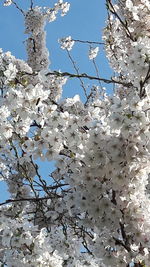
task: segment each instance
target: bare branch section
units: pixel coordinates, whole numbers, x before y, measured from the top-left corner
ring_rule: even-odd
[[[30,198],[15,199],[9,199],[4,202],[0,203],[0,207],[1,206],[11,203],[18,202],[30,201],[28,202],[38,202],[44,200],[52,199],[53,198],[52,196],[50,197],[44,197]],[[55,196],[54,197],[63,198],[61,197],[63,196],[57,195],[56,197],[56,193]]]
[[[25,15],[24,11],[21,9],[15,1],[12,1],[12,2],[19,11],[24,15]]]
[[[88,44],[94,44],[101,45],[105,45],[105,43],[103,42],[91,41],[83,40],[75,39],[71,39],[75,42],[76,42]]]
[[[31,0],[30,8],[33,9],[33,0]]]
[[[101,81],[108,84],[114,83],[116,84],[120,84],[127,87],[132,86],[132,83],[122,82],[124,81],[118,81],[113,78],[109,79],[101,78],[94,76],[89,75],[85,73],[77,74],[70,73],[68,72],[64,72],[55,71],[51,72],[48,72],[46,75],[46,76],[53,75],[60,77],[78,78],[83,78],[93,80]]]
[[[2,203],[0,203],[0,207],[1,206],[11,203],[17,202],[21,202],[28,201],[37,202],[41,200],[46,200],[51,199],[49,197],[45,197],[41,198],[37,197],[39,198],[31,198],[17,199],[9,199]]]

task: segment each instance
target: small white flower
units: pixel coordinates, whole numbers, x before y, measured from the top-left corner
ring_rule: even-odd
[[[5,77],[6,76],[9,81],[14,79],[16,76],[17,71],[16,66],[11,63],[8,65],[8,69],[5,71],[4,72]]]
[[[54,11],[49,11],[49,10],[45,13],[47,13],[47,17],[49,22],[52,22],[56,20],[56,12]]]
[[[1,135],[2,135],[7,139],[11,138],[13,130],[13,128],[10,123],[5,123],[5,124],[1,126]]]
[[[12,0],[5,0],[4,5],[5,6],[10,6],[12,4]]]
[[[65,16],[69,10],[70,6],[71,5],[67,2],[63,3],[62,4],[62,8],[61,9],[62,11],[61,16]]]
[[[10,111],[9,111],[7,106],[3,105],[4,106],[0,107],[0,120],[4,120],[10,115]]]
[[[126,2],[126,6],[130,11],[133,7],[133,4],[131,0],[127,0]]]
[[[135,20],[139,20],[138,13],[137,15],[138,11],[138,7],[133,5],[132,1],[131,0],[127,0],[126,3],[126,7],[129,9],[130,13],[131,11]]]
[[[71,50],[74,44],[74,42],[71,37],[72,36],[68,36],[68,37],[63,38],[59,40],[60,45],[61,43],[61,48],[63,49],[67,49],[69,52]]]
[[[89,54],[89,59],[92,60],[97,57],[97,55],[99,51],[99,47],[94,48],[90,47]]]

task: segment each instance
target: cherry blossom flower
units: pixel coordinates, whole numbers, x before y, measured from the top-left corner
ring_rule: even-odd
[[[67,49],[69,52],[71,50],[75,42],[72,40],[71,36],[67,36],[69,37],[66,37],[59,39],[59,43],[61,44],[61,48],[63,49]]]
[[[89,59],[92,60],[96,58],[98,54],[99,50],[99,47],[94,47],[96,48],[90,47],[89,54]]]

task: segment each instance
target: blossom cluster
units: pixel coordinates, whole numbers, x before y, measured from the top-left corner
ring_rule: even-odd
[[[127,80],[131,81],[134,86],[140,88],[141,78],[143,82],[149,70],[150,41],[149,37],[150,37],[149,33],[150,23],[149,25],[150,17],[149,13],[150,11],[150,6],[148,2],[142,1],[126,1],[122,0],[118,6],[114,6],[113,12],[110,16],[108,24],[104,31],[104,40],[106,40],[106,52],[109,59],[114,70],[119,73],[123,74]],[[124,23],[120,17],[115,15],[115,12],[124,17]]]
[[[59,41],[60,45],[61,43],[61,48],[63,49],[67,49],[69,52],[71,50],[74,44],[74,42],[71,37],[72,36],[67,36],[69,37],[61,38]]]

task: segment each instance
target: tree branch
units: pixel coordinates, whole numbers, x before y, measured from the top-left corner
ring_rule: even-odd
[[[43,200],[47,200],[51,198],[49,197],[39,197],[37,198],[29,198],[15,199],[9,199],[4,202],[0,203],[0,206],[5,205],[10,203],[19,202],[29,201],[33,202],[31,201],[36,202]],[[61,198],[63,197],[55,194],[55,196],[59,197],[57,198]]]
[[[12,1],[12,2],[21,13],[25,16],[25,14],[23,10],[18,6],[16,2]]]
[[[132,83],[122,82],[123,81],[118,81],[112,78],[109,80],[110,79],[101,78],[89,75],[85,73],[79,74],[73,74],[68,72],[64,72],[54,71],[52,72],[48,72],[46,75],[46,76],[53,75],[60,77],[78,78],[83,78],[92,80],[103,81],[103,82],[108,84],[113,83],[119,84],[123,85],[127,87],[132,86]]]
[[[111,0],[107,0],[107,4],[106,4],[109,11],[116,16],[126,31],[127,36],[134,42],[135,41],[131,34],[131,33],[128,28],[127,25],[120,17],[117,13],[112,3],[111,4]]]
[[[81,43],[91,44],[104,45],[106,44],[102,42],[91,41],[88,41],[76,39],[72,39],[73,41]]]

